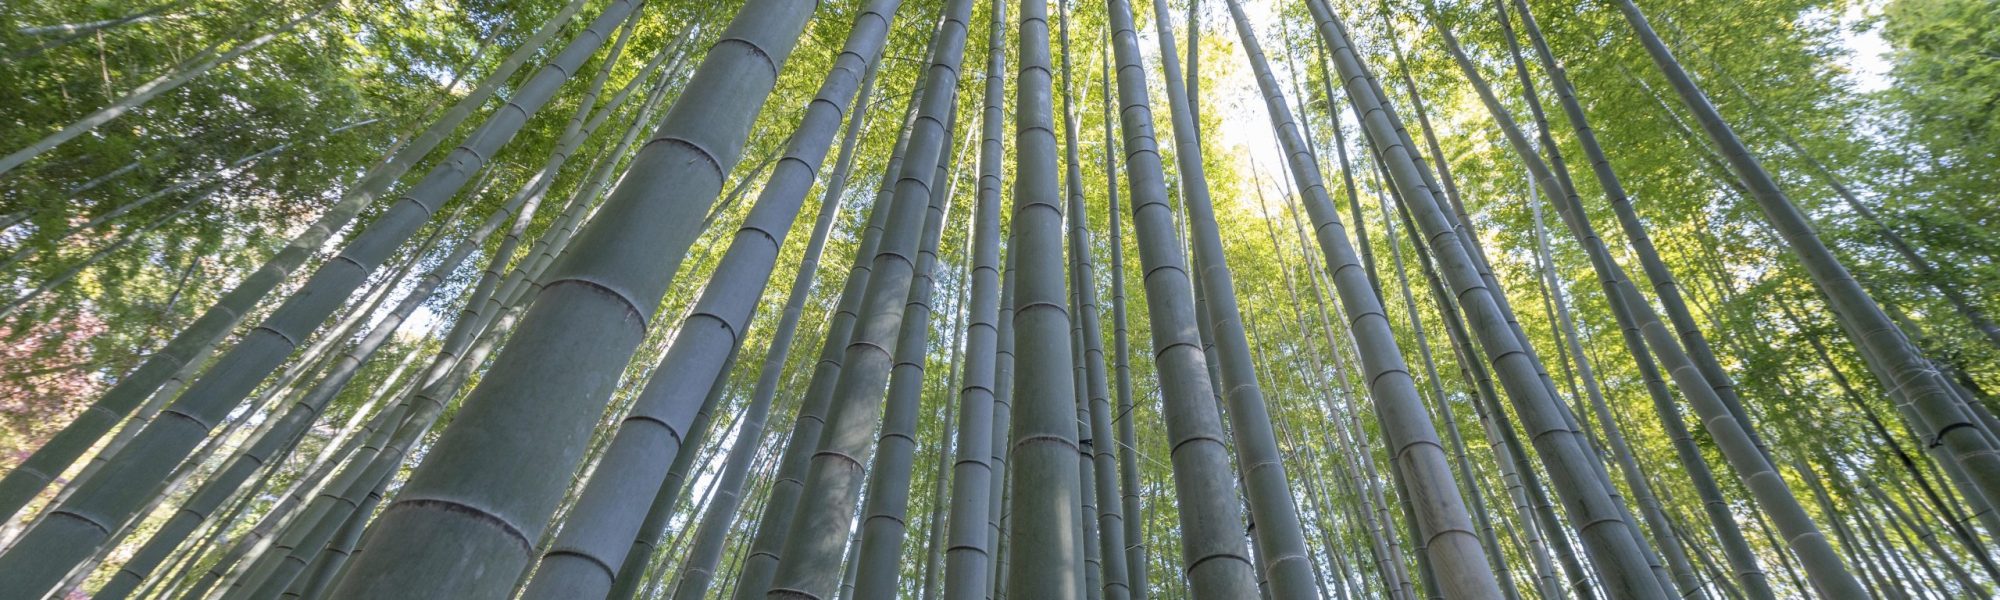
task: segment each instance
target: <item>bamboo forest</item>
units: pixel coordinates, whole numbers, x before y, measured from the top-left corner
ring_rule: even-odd
[[[1947,600],[2000,597],[2000,2],[1958,0],[9,0],[0,13],[0,599],[1269,600]]]

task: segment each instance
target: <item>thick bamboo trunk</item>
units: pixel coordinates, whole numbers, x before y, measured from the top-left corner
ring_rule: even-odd
[[[1962,492],[1983,496],[1989,503],[2000,498],[2000,456],[1987,432],[1961,403],[1946,382],[1817,235],[1806,217],[1791,201],[1653,31],[1644,14],[1629,0],[1619,0],[1616,4],[1651,57],[1712,142],[1716,144],[1761,211],[1794,252],[1828,302],[1841,325],[1862,352],[1865,361],[1881,373],[1905,419],[1945,451],[1941,454],[1965,472]]]
[[[1230,1],[1230,8],[1267,106],[1315,226],[1319,242],[1356,336],[1362,366],[1400,485],[1429,505],[1414,514],[1412,526],[1419,533],[1420,547],[1431,563],[1439,592],[1449,597],[1501,597],[1498,585],[1450,471],[1443,446],[1392,334],[1377,289],[1362,271],[1325,188],[1315,157],[1306,146],[1239,2]]]
[[[737,600],[750,600],[763,597],[769,586],[792,521],[811,456],[815,452],[825,424],[825,417],[832,392],[844,365],[844,352],[851,340],[883,233],[892,210],[888,208],[893,200],[895,176],[900,173],[909,144],[912,124],[921,101],[921,85],[912,95],[899,127],[898,140],[885,164],[885,169],[838,301],[791,429],[752,539],[738,575],[733,594]]]
[[[742,500],[742,488],[750,473],[751,458],[761,450],[760,441],[804,308],[817,275],[820,258],[839,214],[854,160],[854,150],[868,117],[873,85],[880,62],[871,62],[856,98],[856,103],[847,123],[833,172],[828,179],[812,236],[801,259],[776,331],[771,339],[753,394],[725,463],[715,498],[704,512],[672,596],[677,599],[698,600],[704,596],[720,561],[724,543]],[[636,581],[634,560],[640,553],[628,552],[626,563],[620,571],[619,581]],[[637,590],[636,585],[614,587],[611,599],[622,600],[631,598]]]
[[[1093,530],[1094,546],[1086,546],[1087,555],[1094,555],[1100,584],[1086,589],[1090,596],[1112,600],[1128,600],[1132,597],[1128,565],[1125,560],[1125,533],[1123,507],[1116,497],[1118,485],[1111,420],[1107,366],[1103,351],[1094,251],[1084,194],[1081,151],[1078,132],[1084,109],[1077,104],[1067,13],[1060,19],[1064,126],[1066,206],[1074,334],[1073,359],[1080,367],[1076,378],[1080,450],[1088,461],[1081,466],[1089,492],[1084,498],[1090,509],[1083,512],[1086,533]]]
[[[1181,562],[1192,594],[1202,597],[1248,598],[1257,593],[1257,574],[1239,527],[1243,519],[1217,400],[1196,326],[1199,322],[1191,275],[1180,242],[1176,213],[1169,201],[1144,64],[1130,6],[1125,0],[1107,1],[1110,15],[1118,88],[1121,139],[1133,221],[1143,270],[1155,366],[1163,405],[1161,412],[1167,427],[1176,503],[1181,521]],[[1175,138],[1180,145],[1197,144],[1171,25],[1172,18],[1164,0],[1155,0],[1153,7]]]
[[[694,215],[707,210],[739,155],[747,132],[811,12],[811,7],[775,0],[747,5],[702,65],[649,144],[634,158],[631,170],[563,260],[551,266],[539,298],[479,386],[382,517],[376,531],[332,592],[333,596],[426,597],[447,589],[456,594],[491,595],[512,578],[479,575],[485,571],[516,572],[530,560],[528,541],[539,536],[562,493],[562,480],[521,480],[521,473],[569,472],[580,458],[578,445],[545,445],[533,434],[494,439],[492,431],[533,431],[560,439],[578,439],[591,426],[696,234]],[[621,563],[635,522],[617,536],[605,536],[610,564]],[[575,348],[556,359],[542,355],[547,348]],[[488,557],[477,566],[459,562],[458,556]],[[574,399],[566,402],[546,402],[551,393]],[[601,570],[601,591],[611,579]]]
[[[942,219],[942,208],[931,201],[941,183],[939,164],[948,162],[949,127],[957,107],[957,85],[971,0],[954,0],[948,4],[933,40],[923,95],[891,203],[879,207],[890,211],[871,271],[854,336],[845,350],[842,368],[827,409],[825,429],[806,470],[798,506],[780,553],[782,557],[767,589],[769,597],[829,598],[839,586],[835,566],[841,553],[836,532],[848,530],[853,521],[869,445],[867,436],[880,419],[884,395],[897,362],[898,334],[912,319],[907,311],[912,302],[928,307],[928,279],[915,285],[924,261],[917,257],[925,242],[928,219]]]
[[[948,600],[984,600],[990,589],[991,563],[997,537],[988,524],[997,508],[993,500],[999,484],[991,450],[995,442],[995,405],[1001,258],[1000,198],[1005,159],[1002,137],[1005,118],[1006,0],[988,2],[989,18],[984,79],[977,189],[969,242],[972,246],[968,315],[969,325],[964,332],[963,384],[958,393],[958,426],[954,434],[958,451],[951,469],[950,511],[945,556],[943,599]]]
[[[1008,545],[1022,551],[1009,554],[1004,576],[1008,595],[1024,598],[1081,599],[1087,594],[1082,582],[1072,575],[1084,557],[1077,544],[1085,518],[1077,512],[1085,502],[1080,484],[1078,425],[1075,419],[1076,391],[1068,301],[1064,284],[1063,227],[1064,210],[1058,169],[1053,98],[1053,66],[1047,0],[1024,0],[1019,17],[1016,116],[1016,162],[1010,257],[1019,278],[1013,296],[1014,343],[1023,351],[1014,356],[1012,429],[1009,439],[1010,456],[1007,473],[1014,491],[1009,501]]]
[[[601,597],[608,592],[615,577],[600,565],[622,564],[646,514],[642,500],[651,497],[666,474],[662,466],[684,449],[676,448],[701,401],[694,394],[707,391],[686,383],[712,381],[727,375],[717,359],[739,348],[780,251],[842,118],[882,46],[897,0],[878,0],[857,16],[839,61],[829,73],[788,146],[787,156],[764,189],[679,332],[629,414],[622,421],[565,524],[524,593],[531,598]]]
[[[955,168],[969,142],[948,141],[940,150],[929,190],[931,198],[925,217],[914,273],[895,350],[895,358],[884,399],[885,408],[868,477],[855,558],[857,569],[854,597],[886,597],[896,594],[901,573],[902,547],[906,534],[923,389],[926,376],[937,273],[942,263],[936,255],[955,196]],[[957,106],[951,107],[942,132],[949,136],[957,124]],[[968,140],[977,131],[967,127]]]

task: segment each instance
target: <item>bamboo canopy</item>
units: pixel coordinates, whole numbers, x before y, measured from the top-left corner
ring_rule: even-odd
[[[739,600],[1274,599],[1716,600],[1981,598],[2000,592],[2000,275],[2000,8],[1978,0],[1148,0],[501,0],[482,2],[163,0],[124,4],[28,1],[10,5],[0,35],[0,411],[0,599],[734,598]]]

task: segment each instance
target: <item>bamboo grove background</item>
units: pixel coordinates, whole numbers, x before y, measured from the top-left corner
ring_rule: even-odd
[[[1,597],[765,597],[1048,597],[1967,598],[1995,593],[2000,333],[1988,314],[1999,295],[2000,7],[1967,0],[1820,1],[1080,0],[256,2],[166,0],[155,2],[11,2],[0,14],[0,339]],[[1452,279],[1424,206],[1451,210],[1521,335],[1474,316],[1477,295]],[[1363,123],[1347,59],[1367,68],[1406,138]],[[1678,90],[1699,89],[1748,152],[1739,156]],[[444,505],[490,510],[507,531],[457,524]],[[1400,361],[1414,394],[1381,381],[1384,361]],[[1572,420],[1547,432],[1533,412],[1559,406]],[[1331,219],[1354,248],[1344,257],[1324,245]],[[1383,318],[1371,322],[1350,297],[1371,292]]]

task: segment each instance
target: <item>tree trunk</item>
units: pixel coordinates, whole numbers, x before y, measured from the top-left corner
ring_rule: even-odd
[[[1077,401],[1064,279],[1062,194],[1058,180],[1048,8],[1046,0],[1028,0],[1020,6],[1016,107],[1016,157],[1012,257],[1019,279],[1013,300],[1014,342],[1025,351],[1018,354],[1012,389],[1020,410],[1013,414],[1008,475],[1015,491],[1010,500],[1009,546],[1026,551],[1010,555],[1005,575],[1008,594],[1025,598],[1084,598],[1083,582],[1063,574],[1074,572],[1083,554],[1073,543],[1084,527],[1077,509],[1085,503],[1080,486],[1078,427],[1074,411]]]
[[[942,219],[942,206],[931,206],[940,164],[951,159],[945,152],[950,134],[948,126],[957,107],[956,88],[971,0],[952,0],[933,40],[924,91],[891,203],[879,207],[890,210],[863,298],[855,338],[849,342],[827,411],[825,427],[806,471],[797,510],[784,541],[779,564],[767,590],[771,597],[830,597],[838,588],[839,535],[826,533],[849,530],[869,445],[866,435],[880,419],[880,408],[897,359],[898,331],[911,321],[906,310],[913,300],[927,307],[928,274],[920,287],[913,284],[925,262],[915,257],[925,245],[927,219]]]
[[[1085,530],[1095,529],[1096,546],[1085,548],[1098,559],[1102,596],[1105,600],[1131,600],[1130,570],[1125,560],[1125,530],[1122,504],[1115,499],[1118,487],[1107,370],[1102,345],[1103,336],[1098,307],[1097,273],[1083,187],[1078,128],[1084,109],[1077,104],[1071,58],[1068,14],[1059,19],[1061,31],[1063,102],[1068,230],[1073,319],[1078,342],[1073,359],[1083,367],[1078,374],[1079,439],[1082,453],[1091,460],[1082,466],[1088,479],[1085,500],[1094,509],[1083,511],[1083,518],[1096,520],[1085,524]],[[1094,585],[1090,597],[1099,597]]]
[[[1179,244],[1176,216],[1168,197],[1141,54],[1129,4],[1122,0],[1107,1],[1117,67],[1122,143],[1134,230],[1138,238],[1155,362],[1173,467],[1176,502],[1181,522],[1181,562],[1193,596],[1247,598],[1255,594],[1258,577],[1239,528],[1243,516],[1236,500],[1235,484],[1217,400],[1195,325],[1200,321],[1193,295],[1192,277]],[[1165,0],[1155,0],[1153,7],[1175,141],[1184,149],[1198,143]],[[1183,190],[1194,187],[1183,181]]]
[[[735,600],[755,600],[767,592],[796,508],[807,467],[821,437],[833,387],[843,369],[844,351],[852,339],[876,254],[891,211],[896,175],[900,174],[910,141],[911,126],[922,101],[922,85],[911,97],[899,128],[898,140],[889,156],[864,229],[811,376],[801,399],[801,404],[773,479],[761,516],[733,592]]]
[[[1984,428],[1964,410],[1946,382],[1816,235],[1808,219],[1798,210],[1661,41],[1637,6],[1626,0],[1615,3],[1651,57],[1703,129],[1748,188],[1760,209],[1795,253],[1866,360],[1883,374],[1905,420],[1935,440],[1929,443],[1944,448],[1944,455],[1966,472],[1964,493],[1981,495],[1990,502],[2000,497],[2000,457]]]
[[[997,536],[987,527],[997,507],[993,501],[998,485],[991,449],[995,446],[996,351],[998,340],[998,307],[1000,299],[1000,201],[1005,153],[1001,137],[1005,119],[1006,1],[994,0],[988,4],[989,21],[981,119],[978,183],[969,242],[972,246],[968,318],[970,323],[964,332],[963,384],[958,393],[957,457],[951,468],[950,506],[943,597],[947,600],[984,600],[990,588],[990,564]]]

